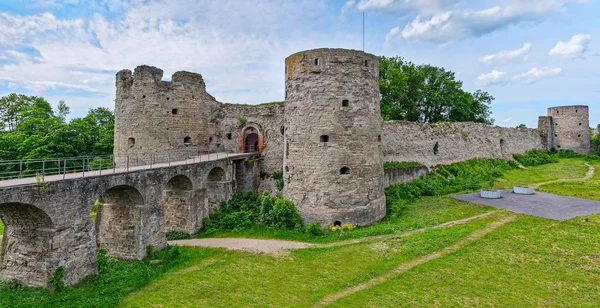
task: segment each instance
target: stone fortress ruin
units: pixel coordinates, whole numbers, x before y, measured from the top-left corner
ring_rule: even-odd
[[[540,116],[538,129],[506,128],[478,123],[414,123],[403,121],[383,121],[380,115],[378,80],[378,57],[361,51],[340,49],[316,49],[296,53],[285,59],[285,102],[253,106],[220,103],[207,93],[202,75],[189,72],[176,72],[170,82],[162,81],[163,71],[155,67],[138,66],[133,73],[129,70],[119,71],[116,82],[115,135],[114,155],[121,166],[131,157],[148,162],[159,162],[190,157],[206,151],[226,151],[255,152],[260,155],[261,180],[255,181],[255,189],[274,189],[273,181],[268,175],[282,171],[284,181],[283,196],[294,201],[305,222],[317,221],[323,225],[330,222],[364,225],[376,222],[385,215],[384,186],[391,181],[384,181],[383,163],[387,161],[415,161],[429,167],[477,158],[499,158],[512,159],[512,155],[532,150],[570,149],[583,154],[591,151],[588,106],[569,106],[548,108],[548,116]]]
[[[218,210],[221,201],[229,200],[234,193],[268,189],[275,192],[283,180],[282,194],[295,203],[305,222],[365,225],[375,223],[385,215],[385,186],[424,174],[428,167],[476,158],[504,158],[533,149],[570,149],[582,153],[590,152],[589,112],[587,106],[549,107],[547,116],[540,117],[538,129],[505,128],[477,123],[414,123],[403,121],[383,121],[380,115],[378,80],[378,57],[360,51],[337,49],[317,49],[296,53],[285,60],[285,102],[253,106],[220,103],[207,93],[202,75],[188,72],[175,72],[170,82],[162,81],[163,70],[148,66],[138,66],[134,72],[123,70],[116,75],[115,135],[114,156],[117,166],[102,173],[84,176],[80,173],[46,177],[42,184],[28,178],[0,182],[0,216],[5,224],[0,271],[0,280],[14,279],[28,286],[47,286],[49,278],[60,268],[64,269],[64,284],[72,285],[97,272],[96,257],[98,248],[106,248],[111,256],[129,259],[143,259],[149,246],[160,250],[167,245],[166,231],[196,233],[202,226],[202,220]],[[414,161],[425,165],[412,174],[384,169],[383,164],[388,161]],[[94,203],[99,200],[96,220],[89,219]]]

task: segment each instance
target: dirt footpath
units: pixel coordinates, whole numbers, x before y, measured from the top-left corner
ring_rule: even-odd
[[[253,252],[262,252],[275,255],[283,254],[292,249],[306,248],[311,246],[311,244],[299,242],[278,240],[248,239],[250,238],[205,238],[201,239],[194,239],[184,240],[168,241],[169,245],[194,246],[220,248],[225,248],[235,250],[243,250]]]

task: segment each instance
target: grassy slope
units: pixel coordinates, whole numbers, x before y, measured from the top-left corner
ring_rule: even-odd
[[[269,256],[244,253],[231,253],[226,259],[216,258],[210,265],[172,275],[165,279],[155,282],[131,296],[121,303],[123,307],[147,307],[154,305],[168,307],[187,307],[191,306],[204,307],[237,306],[252,307],[277,306],[281,307],[308,306],[328,294],[370,279],[375,276],[379,275],[401,263],[429,254],[455,243],[473,231],[484,227],[493,219],[497,219],[500,214],[496,214],[467,224],[432,230],[405,238],[329,248],[316,248],[293,251],[291,255],[277,258]]]
[[[152,281],[162,277],[166,272],[179,270],[202,262],[208,258],[216,256],[223,256],[228,253],[222,250],[212,249],[193,250],[189,249],[181,249],[182,253],[174,262],[169,263],[165,257],[165,251],[161,252],[163,261],[159,264],[150,264],[149,260],[141,261],[125,261],[109,258],[107,264],[103,266],[99,275],[87,277],[84,281],[76,286],[51,294],[45,289],[35,288],[27,288],[11,289],[4,284],[0,283],[0,307],[59,307],[64,308],[71,307],[75,308],[86,307],[114,307],[122,299],[129,294],[147,285]]]
[[[455,306],[494,306],[517,307],[542,306],[595,307],[600,306],[600,297],[597,288],[600,277],[600,262],[598,244],[600,233],[598,226],[580,224],[576,221],[559,222],[521,215],[520,218],[488,235],[484,240],[480,240],[450,255],[430,262],[396,277],[384,283],[342,299],[332,305],[336,307],[351,306],[365,306],[382,307],[399,306],[424,307],[438,306],[442,307]]]
[[[572,158],[570,159],[563,159],[558,163],[529,167],[525,169],[517,169],[506,172],[504,178],[497,180],[495,186],[497,188],[510,188],[515,185],[528,185],[562,179],[567,179],[580,178],[584,177],[588,169],[584,161],[578,158]]]
[[[600,200],[600,163],[593,164],[595,171],[594,175],[591,179],[584,181],[574,181],[542,185],[539,189],[543,191],[562,195],[578,197],[583,198],[596,200]]]
[[[482,206],[457,200],[449,196],[443,196],[441,197],[424,197],[417,202],[408,205],[401,218],[391,219],[387,219],[375,225],[358,228],[350,232],[335,232],[327,231],[324,235],[318,236],[291,231],[271,229],[258,226],[252,229],[239,232],[226,232],[210,235],[210,237],[238,237],[261,238],[273,238],[293,240],[308,242],[323,243],[362,237],[402,232],[440,224],[448,221],[457,220],[481,214],[492,209],[491,207]],[[205,236],[200,233],[199,237]]]
[[[183,255],[172,264],[155,265],[137,261],[116,261],[99,275],[88,279],[77,287],[54,294],[38,289],[9,290],[0,285],[0,306],[23,307],[111,307],[127,296],[122,305],[145,308],[149,302],[167,307],[188,306],[263,306],[307,306],[328,294],[370,279],[403,262],[441,249],[459,240],[474,229],[480,228],[489,217],[465,225],[429,231],[406,238],[330,248],[300,250],[281,258],[215,249],[182,248]],[[582,218],[562,223],[524,216],[478,241],[450,255],[415,268],[392,280],[349,297],[351,306],[370,304],[380,306],[412,303],[411,298],[425,305],[435,305],[436,300],[452,305],[503,304],[522,300],[529,306],[548,298],[550,305],[561,303],[583,304],[597,301],[598,292],[589,292],[590,281],[597,283],[600,279],[595,239],[600,238],[600,216],[596,215],[584,222]],[[455,200],[447,196],[423,198],[408,206],[402,218],[347,232],[329,233],[320,237],[298,234],[276,234],[273,230],[257,229],[239,234],[221,234],[221,236],[238,236],[243,235],[287,238],[324,242],[411,230],[488,212],[490,208]],[[505,183],[523,185],[563,178],[582,178],[586,169],[581,160],[571,159],[561,163],[508,172]],[[552,297],[553,292],[561,295]]]

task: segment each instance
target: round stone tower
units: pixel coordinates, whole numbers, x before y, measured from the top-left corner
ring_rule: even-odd
[[[579,153],[585,154],[589,153],[591,149],[589,123],[589,111],[587,106],[577,105],[579,106],[564,106],[548,108],[548,116],[552,116],[552,136],[553,140],[552,144],[554,148],[558,149],[569,150],[569,149]]]
[[[316,49],[293,54],[285,60],[286,88],[284,146],[284,197],[294,201],[305,222],[318,221],[323,225],[327,223],[364,225],[376,222],[385,216],[385,203],[381,141],[382,120],[380,114],[378,79],[378,57],[361,51],[338,49]]]

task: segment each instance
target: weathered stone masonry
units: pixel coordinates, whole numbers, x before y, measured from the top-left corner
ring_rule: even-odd
[[[476,158],[500,158],[511,159],[512,155],[532,149],[570,149],[583,153],[589,152],[588,110],[586,106],[550,107],[547,116],[540,117],[538,129],[505,128],[477,123],[411,123],[403,121],[384,122],[380,118],[377,57],[360,51],[337,49],[317,49],[296,53],[285,60],[286,102],[261,106],[221,104],[206,92],[202,75],[177,71],[170,82],[161,81],[162,70],[146,66],[136,67],[134,75],[128,69],[117,73],[117,98],[115,132],[115,156],[122,157],[144,156],[157,162],[173,156],[191,156],[202,151],[257,151],[261,153],[259,189],[275,190],[273,180],[268,176],[278,171],[284,171],[284,195],[294,201],[307,222],[315,220],[323,224],[333,221],[363,225],[378,221],[384,214],[383,178],[382,163],[386,161],[416,161],[428,167]],[[128,143],[133,137],[135,144]]]
[[[257,106],[221,104],[206,92],[202,75],[188,72],[175,72],[170,82],[162,81],[163,71],[155,67],[141,66],[134,71],[124,70],[116,75],[115,140],[114,154],[118,165],[153,163],[179,160],[195,156],[206,151],[228,151],[249,152],[252,159],[229,159],[48,183],[46,187],[35,185],[0,189],[0,216],[6,225],[2,246],[1,279],[16,279],[27,285],[46,286],[49,276],[60,266],[66,267],[64,282],[70,285],[97,271],[95,260],[97,247],[106,247],[112,255],[123,258],[142,259],[149,244],[159,249],[165,246],[165,232],[173,231],[193,233],[199,229],[203,218],[217,210],[220,202],[229,198],[233,192],[275,188],[270,175],[281,170],[284,174],[284,195],[294,201],[305,221],[332,222],[363,225],[376,222],[385,215],[384,185],[411,177],[425,170],[420,169],[411,174],[404,172],[389,172],[384,178],[383,161],[416,161],[428,167],[476,158],[511,158],[513,154],[533,149],[571,149],[585,154],[590,151],[588,110],[587,106],[550,107],[547,116],[540,117],[538,129],[501,128],[475,123],[412,123],[401,121],[383,122],[380,117],[377,57],[360,51],[336,49],[318,49],[296,53],[286,59],[286,102]],[[95,223],[89,217],[91,207],[99,196],[102,202]]]
[[[60,265],[65,267],[64,283],[68,285],[75,284],[88,275],[96,273],[96,247],[107,248],[110,255],[128,259],[140,259],[145,256],[147,245],[160,249],[166,245],[165,232],[176,231],[194,233],[200,228],[202,219],[217,209],[220,202],[229,199],[233,192],[257,190],[257,180],[245,177],[258,177],[256,172],[236,172],[239,167],[243,171],[255,169],[256,163],[242,157],[235,160],[227,159],[125,173],[65,180],[35,185],[0,188],[0,215],[5,224],[0,272],[0,280],[15,279],[26,285],[46,287],[49,277]],[[90,217],[90,212],[95,201],[99,196],[101,202],[95,222]]]
[[[294,201],[305,221],[319,221],[323,225],[329,221],[365,225],[377,221],[385,216],[385,202],[383,176],[383,164],[381,156],[381,124],[378,84],[378,57],[363,52],[333,49],[318,49],[294,54],[286,59],[286,91],[284,149],[284,196]]]

